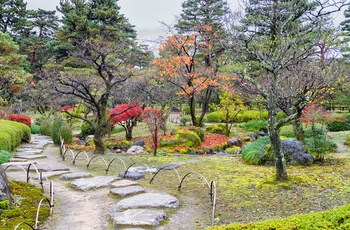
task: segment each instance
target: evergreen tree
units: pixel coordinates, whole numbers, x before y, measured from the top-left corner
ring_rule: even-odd
[[[136,33],[133,27],[124,16],[118,11],[120,10],[116,0],[61,0],[58,9],[63,15],[62,23],[62,27],[57,31],[56,35],[59,42],[59,46],[65,49],[67,56],[61,60],[60,65],[55,65],[47,66],[47,73],[49,77],[55,80],[55,89],[64,95],[68,94],[76,97],[82,100],[87,107],[94,111],[96,115],[94,122],[82,117],[79,118],[89,123],[95,130],[94,138],[95,146],[95,153],[104,153],[104,145],[101,138],[108,124],[107,115],[107,107],[111,99],[112,89],[120,85],[128,78],[132,76],[136,63],[143,63],[136,59],[140,57],[141,50],[135,41]],[[133,55],[138,51],[138,56]]]
[[[28,12],[26,8],[27,3],[22,0],[1,0],[0,3],[0,31],[9,33],[12,37],[20,36],[27,31],[28,23],[27,19],[27,14]]]

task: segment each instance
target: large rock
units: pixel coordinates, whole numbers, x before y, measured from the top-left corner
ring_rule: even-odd
[[[282,147],[287,163],[291,164],[292,165],[310,165],[312,164],[314,160],[313,156],[305,151],[304,148],[303,144],[299,141],[295,140],[283,140],[282,142],[281,140]]]
[[[10,184],[6,174],[3,168],[0,165],[0,201],[7,200],[9,200],[11,204],[12,203],[11,192]]]
[[[130,227],[134,228],[139,227],[143,228],[144,227],[148,229],[150,228],[159,226],[160,222],[161,222],[166,219],[167,215],[166,214],[163,210],[156,210],[134,209],[130,209],[132,210],[127,210],[123,212],[115,212],[110,214],[110,217],[113,223],[114,228],[115,227]]]
[[[142,146],[141,146],[133,145],[135,146],[131,146],[127,151],[126,154],[130,154],[134,155],[145,154],[147,153]]]
[[[77,179],[73,181],[70,183],[70,187],[74,188],[74,189],[86,191],[103,187],[110,185],[111,183],[118,179],[117,177],[109,176],[96,176],[98,177],[87,178],[83,178]]]
[[[227,140],[227,143],[228,147],[236,146],[241,147],[242,147],[242,139],[240,138],[231,138]]]
[[[294,165],[302,165],[306,166],[312,164],[314,160],[312,155],[306,152],[301,142],[296,140],[282,140],[281,142],[282,148],[286,162],[287,164]],[[273,162],[274,159],[273,154],[269,149],[267,153],[265,153],[263,148],[260,153],[260,156],[264,163],[265,162]]]
[[[130,146],[139,146],[144,147],[145,145],[145,144],[144,140],[139,140],[137,141]]]
[[[127,209],[142,208],[178,208],[179,206],[179,200],[173,196],[170,195],[165,193],[143,193],[145,194],[140,194],[135,196],[124,199],[118,202],[112,209],[115,213],[115,211],[119,211]]]

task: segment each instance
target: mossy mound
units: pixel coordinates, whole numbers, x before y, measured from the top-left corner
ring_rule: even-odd
[[[172,136],[168,137],[163,137],[160,141],[160,147],[164,148],[171,149],[171,152],[176,152],[184,154],[192,153],[191,154],[195,153],[193,148],[200,146],[202,142],[201,139],[197,133],[198,129],[197,132],[185,129],[177,129],[176,131],[172,132]]]
[[[22,182],[12,181],[11,184],[12,194],[14,198],[14,204],[8,209],[2,210],[2,214],[0,215],[1,229],[4,230],[13,230],[18,223],[24,222],[34,226],[38,205],[40,201],[44,196],[41,190],[33,185],[26,183]],[[43,223],[50,215],[50,211],[47,205],[42,205],[40,211],[39,222]],[[25,229],[30,229],[29,227],[21,226]]]
[[[16,147],[22,142],[29,142],[31,138],[31,130],[27,125],[17,122],[5,120],[0,120],[0,128],[1,126],[0,135],[0,149],[4,150],[11,151]]]

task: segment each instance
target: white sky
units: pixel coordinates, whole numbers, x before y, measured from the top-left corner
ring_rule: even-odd
[[[155,40],[161,36],[164,36],[166,32],[166,29],[162,27],[160,22],[164,22],[168,25],[173,25],[175,21],[175,16],[179,16],[181,12],[181,5],[184,0],[119,0],[118,4],[121,8],[121,12],[128,18],[130,23],[135,26],[138,34],[138,38],[142,41],[143,40]],[[39,8],[49,10],[55,10],[60,0],[27,0],[27,7],[30,9],[35,9]],[[233,10],[237,9],[239,5],[238,0],[228,0],[231,9]],[[336,19],[337,24],[344,19],[343,14],[339,12]]]

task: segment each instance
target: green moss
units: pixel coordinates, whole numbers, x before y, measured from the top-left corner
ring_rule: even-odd
[[[224,124],[214,124],[216,125],[211,125],[206,127],[206,131],[210,133],[217,134],[226,134],[226,129]]]
[[[237,146],[233,146],[225,149],[225,153],[232,154],[237,154],[241,152],[241,148]]]
[[[18,199],[17,203],[7,210],[3,210],[3,213],[0,215],[1,229],[6,230],[12,230],[15,226],[21,222],[25,222],[34,225],[38,205],[41,199],[44,198],[42,191],[34,186],[28,183],[12,181],[11,186],[13,196],[22,198]],[[48,218],[50,214],[49,210],[48,205],[42,205],[40,210],[39,221],[44,222]]]
[[[192,126],[187,128],[191,131],[194,131],[199,137],[201,141],[204,141],[205,135],[204,131],[201,129],[203,128],[197,127]]]
[[[4,201],[0,201],[0,209],[7,209],[8,208],[10,203],[9,200],[2,200]]]
[[[350,137],[349,135],[345,143],[343,144],[350,146]]]

